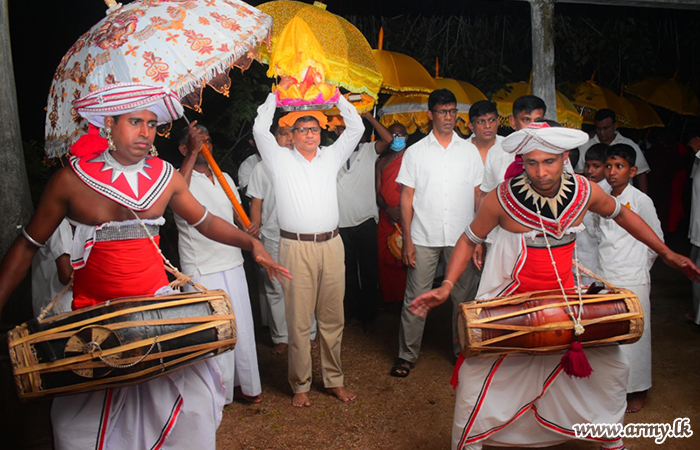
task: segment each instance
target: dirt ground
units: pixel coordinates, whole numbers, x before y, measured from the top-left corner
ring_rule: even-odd
[[[257,328],[259,363],[265,401],[254,405],[235,402],[225,408],[223,420],[217,434],[218,449],[449,449],[454,400],[454,392],[449,383],[454,362],[450,349],[450,309],[442,307],[432,313],[427,322],[420,360],[407,379],[399,379],[389,376],[390,367],[396,357],[398,345],[399,310],[395,307],[380,311],[374,335],[365,335],[359,326],[347,327],[344,335],[342,359],[348,387],[357,394],[357,400],[345,405],[324,392],[320,376],[318,350],[314,351],[314,381],[310,395],[313,407],[298,409],[291,407],[291,392],[286,379],[286,356],[272,355],[268,328]],[[658,261],[652,272],[653,386],[646,406],[639,414],[628,414],[627,423],[672,423],[674,419],[688,417],[693,429],[700,426],[700,327],[685,322],[683,316],[690,306],[690,282]],[[52,449],[49,414],[50,400],[22,403],[16,400],[9,363],[3,348],[0,371],[0,406],[2,410],[0,449]],[[690,439],[670,439],[659,446],[650,438],[626,439],[628,449],[700,449],[700,436],[697,431]],[[592,450],[598,447],[594,443],[572,441],[552,448],[559,450]],[[684,238],[677,250],[687,254]]]
[[[226,407],[222,423],[217,434],[219,449],[450,449],[454,391],[449,383],[454,362],[450,349],[449,309],[443,307],[433,312],[427,322],[419,363],[406,380],[389,376],[389,369],[397,354],[398,343],[399,310],[395,308],[384,309],[378,317],[375,334],[365,335],[359,326],[347,327],[344,334],[342,359],[348,388],[357,394],[356,402],[344,404],[325,393],[320,376],[318,350],[314,351],[314,379],[310,396],[313,404],[311,408],[298,409],[291,407],[291,391],[286,379],[286,357],[270,354],[271,343],[267,327],[257,329],[258,354],[265,401],[255,405],[236,402]],[[700,327],[684,322],[683,315],[690,307],[690,282],[658,260],[652,272],[653,387],[646,406],[640,413],[627,415],[626,423],[672,423],[675,418],[688,417],[693,430],[700,425]],[[700,449],[700,436],[697,432],[689,439],[668,439],[661,446],[648,438],[625,439],[628,449]],[[572,441],[551,449],[597,449],[594,443]]]

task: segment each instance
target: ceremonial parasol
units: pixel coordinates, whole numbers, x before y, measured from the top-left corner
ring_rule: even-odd
[[[411,95],[393,94],[379,111],[380,121],[384,126],[388,127],[395,123],[399,123],[405,126],[410,135],[418,129],[424,133],[429,132],[430,121],[427,114],[429,94],[422,94]],[[433,79],[436,89],[449,89],[457,98],[458,118],[456,125],[464,135],[471,133],[467,125],[469,121],[469,110],[472,104],[480,100],[487,100],[486,96],[477,88],[469,83],[459,80],[437,77]]]
[[[597,111],[601,109],[612,109],[616,114],[618,123],[620,127],[631,127],[631,122],[627,114],[625,105],[621,98],[611,90],[598,85],[592,80],[581,83],[576,87],[573,103],[579,110],[579,112],[583,117],[583,123],[590,124],[594,124],[594,116]]]
[[[73,101],[109,84],[128,82],[139,82],[166,87],[178,93],[184,105],[200,111],[201,93],[206,84],[227,96],[230,83],[227,72],[232,67],[248,68],[261,44],[268,38],[272,19],[264,13],[238,0],[208,0],[204,2],[169,0],[137,0],[125,5],[118,4],[113,0],[105,0],[108,6],[107,16],[82,35],[62,59],[53,78],[48,100],[45,134],[45,150],[49,157],[65,155],[73,143],[87,128],[87,121],[79,116],[72,107]],[[249,222],[229,186],[227,193],[240,217],[247,226]],[[216,174],[218,168],[208,149],[203,149],[203,154]],[[222,174],[220,181],[225,190],[227,186]]]
[[[514,101],[524,95],[532,95],[532,83],[518,82],[516,83],[508,83],[505,88],[500,90],[494,94],[491,100],[495,103],[499,112],[499,121],[502,126],[510,126],[509,119],[512,115]],[[570,128],[580,129],[583,122],[583,119],[572,102],[564,95],[557,90],[556,95],[557,121],[563,126]]]
[[[629,86],[624,90],[628,93],[634,95],[651,104],[668,109],[682,115],[700,115],[700,108],[697,95],[687,86],[677,82],[674,77],[670,79],[654,77],[643,80]]]
[[[626,115],[630,118],[631,128],[642,129],[653,127],[664,127],[665,125],[654,109],[646,102],[638,98],[631,96],[628,97],[620,96],[626,108]]]
[[[365,94],[376,100],[381,85],[382,75],[377,64],[372,55],[371,47],[360,31],[345,19],[327,11],[325,4],[316,1],[313,5],[295,1],[279,0],[261,4],[258,8],[273,17],[272,50],[262,49],[261,61],[269,64],[268,77],[285,75],[290,76],[302,83],[311,67],[327,83],[343,88],[352,93]]]

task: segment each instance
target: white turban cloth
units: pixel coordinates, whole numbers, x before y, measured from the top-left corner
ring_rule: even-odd
[[[540,150],[549,153],[560,154],[575,148],[585,143],[589,140],[588,134],[580,130],[561,127],[551,127],[545,122],[535,122],[522,129],[511,134],[502,141],[502,147],[505,152],[521,155],[528,153],[535,150]]]
[[[116,116],[146,109],[157,115],[158,126],[181,118],[184,112],[179,97],[176,93],[165,87],[154,86],[140,83],[120,83],[101,88],[75,101],[74,106],[77,112],[91,124],[100,128],[104,128],[104,118],[110,116]]]

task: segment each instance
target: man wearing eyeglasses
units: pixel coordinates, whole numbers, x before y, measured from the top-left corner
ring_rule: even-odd
[[[393,139],[392,134],[367,111],[361,115],[376,131],[378,137],[377,141],[360,143],[339,171],[337,177],[340,232],[345,250],[345,294],[344,301],[346,325],[359,321],[365,334],[372,333],[379,301],[378,278],[378,257],[377,234],[378,209],[374,187],[374,176],[375,164],[379,155],[388,149]],[[345,124],[341,121],[334,131],[339,137],[345,132]]]
[[[288,378],[294,394],[292,404],[296,407],[312,406],[309,400],[312,374],[310,335],[314,311],[317,319],[320,342],[323,383],[328,392],[344,402],[352,401],[356,396],[346,389],[340,359],[340,353],[344,322],[343,302],[345,279],[344,250],[338,227],[339,219],[336,179],[338,171],[346,162],[357,145],[364,130],[362,120],[354,107],[342,95],[337,104],[346,125],[346,130],[332,146],[320,147],[321,128],[326,126],[327,118],[318,111],[294,111],[293,135],[294,149],[281,148],[270,131],[276,105],[275,95],[271,94],[259,108],[253,128],[253,133],[264,163],[267,167],[274,185],[280,231],[279,259],[287,264],[293,279],[283,283],[288,334]],[[285,90],[293,84],[293,78],[282,77],[279,86]]]
[[[425,318],[414,315],[408,309],[413,299],[431,289],[440,257],[449,258],[460,235],[474,217],[475,197],[483,175],[483,163],[477,149],[458,136],[454,131],[457,115],[456,97],[449,90],[439,89],[430,94],[428,102],[428,116],[432,123],[432,131],[424,138],[407,149],[396,181],[402,185],[400,204],[403,238],[402,259],[408,267],[407,282],[401,318],[398,358],[390,372],[392,376],[407,377],[414,366],[419,354],[425,322]],[[455,312],[458,304],[466,300],[470,286],[469,273],[465,272],[454,285],[452,296]],[[455,326],[453,326],[453,343],[457,339]]]

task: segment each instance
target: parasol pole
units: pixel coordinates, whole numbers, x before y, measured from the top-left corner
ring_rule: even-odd
[[[234,211],[243,224],[245,228],[249,227],[251,223],[248,217],[227,181],[218,165],[214,159],[208,144],[203,143],[201,150],[201,154],[203,155],[227,196],[233,205]],[[188,124],[190,123],[186,116],[183,116]]]

